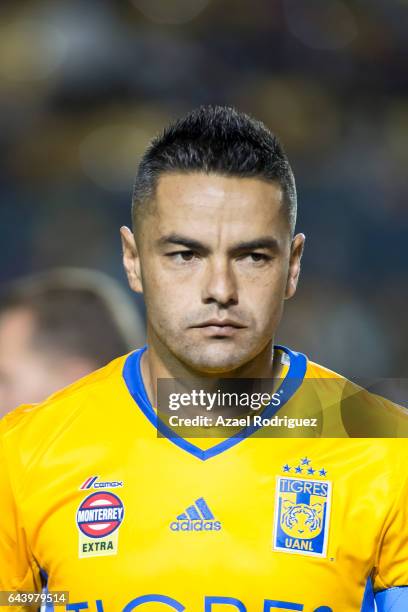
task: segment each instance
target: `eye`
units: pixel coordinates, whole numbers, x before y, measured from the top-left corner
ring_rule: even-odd
[[[166,256],[177,262],[190,262],[198,255],[191,250],[182,250],[184,251],[179,251],[168,253],[167,252]]]
[[[267,261],[270,258],[264,254],[255,252],[250,254],[251,259],[255,262]]]
[[[252,253],[247,253],[241,256],[240,259],[243,260],[249,261],[251,263],[260,264],[258,263],[263,263],[269,261],[270,261],[271,257],[263,253],[255,252],[250,252]]]

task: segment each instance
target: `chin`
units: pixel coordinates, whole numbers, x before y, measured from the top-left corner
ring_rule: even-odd
[[[193,354],[184,355],[183,361],[191,368],[204,374],[216,374],[214,375],[226,374],[235,370],[249,361],[251,357],[246,351],[235,349],[224,350],[207,348],[198,351],[195,349]]]

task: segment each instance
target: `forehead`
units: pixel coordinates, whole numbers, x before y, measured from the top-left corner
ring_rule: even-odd
[[[163,175],[158,182],[151,218],[155,231],[164,232],[186,230],[190,232],[206,233],[210,237],[213,232],[231,233],[244,231],[256,234],[269,230],[274,232],[285,231],[288,227],[281,187],[277,184],[254,178],[225,177],[214,174],[194,173],[173,173]]]

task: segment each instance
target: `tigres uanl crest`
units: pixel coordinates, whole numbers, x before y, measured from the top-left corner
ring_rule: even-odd
[[[331,483],[327,481],[309,480],[299,478],[283,477],[277,477],[277,484],[274,523],[273,546],[274,550],[322,557],[326,557],[330,515]]]

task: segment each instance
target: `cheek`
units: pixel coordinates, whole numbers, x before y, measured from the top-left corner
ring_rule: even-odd
[[[145,266],[144,264],[142,273],[143,281],[143,290],[146,303],[150,304],[154,304],[159,307],[178,309],[183,309],[192,303],[199,291],[200,280],[198,271],[194,270],[176,273],[164,267],[161,259],[151,258]]]
[[[145,280],[143,284],[143,295],[145,303],[147,315],[150,322],[156,330],[161,329],[165,329],[168,333],[170,329],[177,327],[177,323],[183,316],[191,299],[185,298],[183,285],[174,281],[174,278],[171,282],[165,274],[161,274],[156,270],[149,271],[145,270]]]
[[[242,272],[241,277],[242,286],[252,292],[272,296],[281,294],[285,290],[287,279],[289,266],[289,262],[287,257],[283,255],[275,258],[266,268],[252,269],[246,272],[246,276]]]
[[[279,296],[279,299],[269,300],[264,304],[262,308],[257,307],[258,317],[258,321],[261,323],[263,331],[269,333],[267,335],[274,334],[279,323],[282,315],[283,309],[283,301]]]
[[[286,277],[282,274],[278,276],[268,279],[262,279],[260,283],[255,283],[248,287],[246,293],[246,303],[253,312],[256,318],[266,320],[274,320],[281,314],[285,295],[286,283]]]

